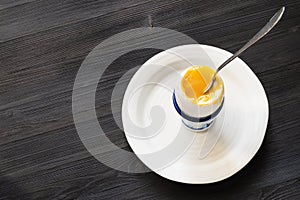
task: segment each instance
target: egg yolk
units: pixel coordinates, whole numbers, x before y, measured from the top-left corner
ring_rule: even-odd
[[[208,102],[213,96],[217,90],[222,89],[223,85],[222,81],[217,75],[216,80],[216,81],[213,87],[208,94],[204,94],[204,92],[210,82],[215,71],[213,69],[206,66],[193,66],[188,69],[184,75],[181,80],[181,88],[186,97],[192,100],[193,103],[200,104],[204,102]]]

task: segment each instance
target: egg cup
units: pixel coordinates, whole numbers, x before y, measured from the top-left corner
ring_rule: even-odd
[[[194,117],[187,114],[180,108],[177,102],[176,97],[175,90],[174,90],[172,98],[174,107],[179,115],[182,117],[182,123],[188,128],[193,131],[194,131],[198,132],[207,130],[213,123],[214,121],[221,111],[223,107],[224,103],[224,96],[222,99],[221,103],[217,109],[217,110],[206,116],[200,117]]]

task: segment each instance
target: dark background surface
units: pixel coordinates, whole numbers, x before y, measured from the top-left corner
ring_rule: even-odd
[[[0,199],[190,199],[300,199],[300,128],[299,109],[300,83],[299,78],[300,50],[299,46],[300,4],[299,0],[277,1],[243,1],[237,0],[187,1],[151,1],[129,0],[125,1],[61,0],[0,0],[0,163]],[[266,22],[282,5],[286,5],[286,11],[280,23],[264,38],[240,57],[249,65],[259,78],[265,88],[269,101],[270,113],[269,124],[263,144],[258,153],[245,168],[227,180],[207,185],[195,185],[181,184],[164,179],[153,173],[141,174],[130,174],[113,170],[99,162],[87,152],[76,132],[72,116],[72,89],[75,77],[82,61],[92,49],[105,39],[117,33],[134,28],[149,26],[150,15],[154,26],[167,28],[183,32],[201,43],[216,46],[233,52],[239,48],[263,26]],[[111,140],[121,148],[130,149],[122,131],[115,125],[110,108],[111,93],[117,80],[130,69],[142,63],[159,51],[151,49],[134,51],[116,60],[106,71],[98,85],[96,103],[99,122]],[[122,98],[113,100],[121,103]]]

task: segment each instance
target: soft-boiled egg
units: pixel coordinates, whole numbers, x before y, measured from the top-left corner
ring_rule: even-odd
[[[219,97],[223,95],[223,81],[217,76],[214,84],[211,90],[206,94],[204,94],[204,92],[210,82],[215,71],[211,68],[206,66],[193,66],[189,68],[188,68],[182,78],[181,81],[180,86],[181,84],[181,89],[187,98],[193,103],[198,105],[199,106],[203,106],[209,104],[216,104],[218,103],[220,99]]]
[[[223,100],[224,92],[224,85],[222,79],[218,76],[216,76],[216,81],[211,89],[208,93],[204,94],[204,91],[210,82],[215,70],[209,67],[205,66],[193,66],[188,68],[182,73],[182,77],[178,80],[179,84],[176,86],[175,93],[176,99],[179,106],[184,113],[196,117],[202,117],[207,116],[211,114],[218,109],[221,104]]]

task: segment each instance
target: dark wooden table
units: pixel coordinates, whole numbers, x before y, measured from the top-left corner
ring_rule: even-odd
[[[299,0],[267,1],[215,0],[211,1],[185,0],[178,1],[120,0],[103,1],[87,0],[0,0],[0,163],[0,199],[300,199],[300,106],[299,102],[300,94],[300,45],[300,4]],[[153,173],[133,174],[116,171],[102,164],[89,154],[80,140],[75,128],[72,115],[72,90],[76,74],[83,60],[91,50],[105,39],[117,33],[139,27],[148,27],[150,18],[154,26],[167,28],[184,33],[201,43],[216,46],[233,52],[239,48],[284,4],[286,11],[280,23],[263,39],[240,57],[248,64],[260,79],[266,91],[269,100],[270,116],[265,139],[259,151],[247,166],[229,179],[209,185],[191,185],[178,183],[167,180]],[[119,78],[130,69],[141,64],[159,51],[154,49],[142,49],[126,54],[118,59],[108,67],[98,85],[96,97],[96,106],[99,122],[113,143],[124,149],[130,150],[123,133],[114,122],[110,106],[113,88]],[[122,98],[113,99],[121,104]]]

